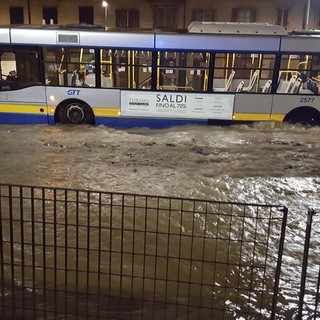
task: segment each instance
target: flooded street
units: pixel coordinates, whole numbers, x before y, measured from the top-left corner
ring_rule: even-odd
[[[0,183],[83,189],[180,197],[188,197],[224,201],[284,205],[289,208],[288,225],[286,237],[286,244],[280,288],[281,295],[286,299],[283,309],[290,310],[289,314],[294,314],[299,293],[301,266],[307,212],[308,208],[320,209],[319,193],[320,189],[320,128],[270,123],[256,123],[251,125],[238,125],[226,127],[213,126],[207,127],[192,126],[186,127],[177,127],[164,130],[137,129],[127,130],[116,130],[105,127],[77,126],[0,126]],[[312,244],[311,249],[311,266],[317,275],[319,263],[317,244]],[[319,238],[319,234],[314,233],[315,237]]]
[[[105,127],[31,126],[0,126],[1,183],[41,185],[57,187],[84,188],[108,191],[129,192],[204,198],[208,199],[268,203],[275,203],[290,206],[318,206],[320,143],[319,138],[320,128],[311,128],[269,123],[258,123],[251,126],[212,127],[179,127],[162,130],[139,129],[127,131],[119,131]]]

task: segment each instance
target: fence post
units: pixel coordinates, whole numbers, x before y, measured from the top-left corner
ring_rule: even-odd
[[[289,208],[285,207],[282,209],[283,213],[283,217],[281,235],[279,246],[278,257],[276,270],[275,279],[275,283],[273,299],[272,304],[272,310],[270,319],[275,319],[275,317],[276,307],[278,294],[280,277],[281,270],[282,256],[284,247],[285,235],[286,228],[287,222],[288,209]]]
[[[315,310],[314,316],[314,320],[316,320],[317,314],[318,304],[319,298],[320,282],[320,267],[319,269],[318,277],[317,286],[316,293],[315,302],[315,306],[314,310]]]
[[[302,319],[303,303],[304,296],[305,294],[306,276],[308,263],[309,251],[311,234],[312,220],[314,214],[316,213],[314,209],[308,209],[308,213],[306,231],[304,248],[303,257],[303,261],[301,275],[300,296],[299,294],[298,313],[297,318],[298,320]]]

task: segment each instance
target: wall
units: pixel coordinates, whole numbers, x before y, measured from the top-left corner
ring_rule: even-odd
[[[221,1],[203,0],[200,2],[197,0],[176,1],[172,0],[130,0],[109,0],[107,11],[107,23],[108,27],[115,27],[115,10],[118,8],[136,8],[140,9],[140,26],[144,28],[149,28],[153,27],[153,12],[159,6],[174,5],[178,7],[178,27],[188,26],[191,21],[191,14],[192,8],[214,8],[216,21],[231,21],[232,8],[256,8],[256,22],[264,22],[275,23],[276,19],[276,7],[290,7],[288,30],[301,29],[303,21],[305,1],[297,0],[229,0]],[[42,1],[38,0],[2,0],[0,4],[0,24],[10,24],[9,6],[20,6],[24,8],[24,17],[25,23],[29,23],[28,10],[28,2],[31,10],[31,24],[42,24],[42,11],[43,7],[57,7],[58,11],[58,24],[79,23],[78,12],[78,6],[94,6],[94,23],[104,25],[105,21],[105,10],[102,6],[102,0],[93,0],[89,3],[85,0],[46,0]],[[316,27],[319,21],[320,2],[316,0],[311,0],[311,6],[309,24],[310,29]]]

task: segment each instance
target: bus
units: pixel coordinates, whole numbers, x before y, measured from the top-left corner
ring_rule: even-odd
[[[159,128],[185,124],[212,124],[217,122],[266,121],[283,121],[316,125],[320,124],[320,97],[319,93],[320,71],[320,30],[297,31],[289,34],[282,27],[265,23],[224,23],[195,21],[185,30],[166,31],[160,30],[110,30],[97,26],[82,25],[0,26],[0,124],[81,124],[104,125],[116,128],[149,127]]]

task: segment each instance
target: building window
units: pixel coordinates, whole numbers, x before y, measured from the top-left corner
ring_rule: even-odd
[[[232,9],[232,21],[235,22],[255,22],[256,20],[256,10],[253,8],[236,8]]]
[[[13,24],[24,24],[24,16],[23,7],[10,7],[10,23]]]
[[[50,8],[43,8],[43,23],[46,24],[57,24],[58,22],[57,12],[57,8],[52,7]]]
[[[177,21],[177,11],[175,7],[156,7],[154,11],[154,27],[157,28],[176,28],[177,26],[176,19]]]
[[[92,24],[90,25],[94,24],[94,14],[93,7],[79,7],[79,23]]]
[[[116,27],[140,27],[140,17],[139,10],[137,9],[116,9]]]
[[[214,9],[200,8],[194,8],[192,11],[192,21],[214,21],[215,12]]]
[[[277,8],[276,11],[276,20],[275,24],[278,25],[282,26],[286,29],[288,26],[288,20],[289,12],[289,8]]]

